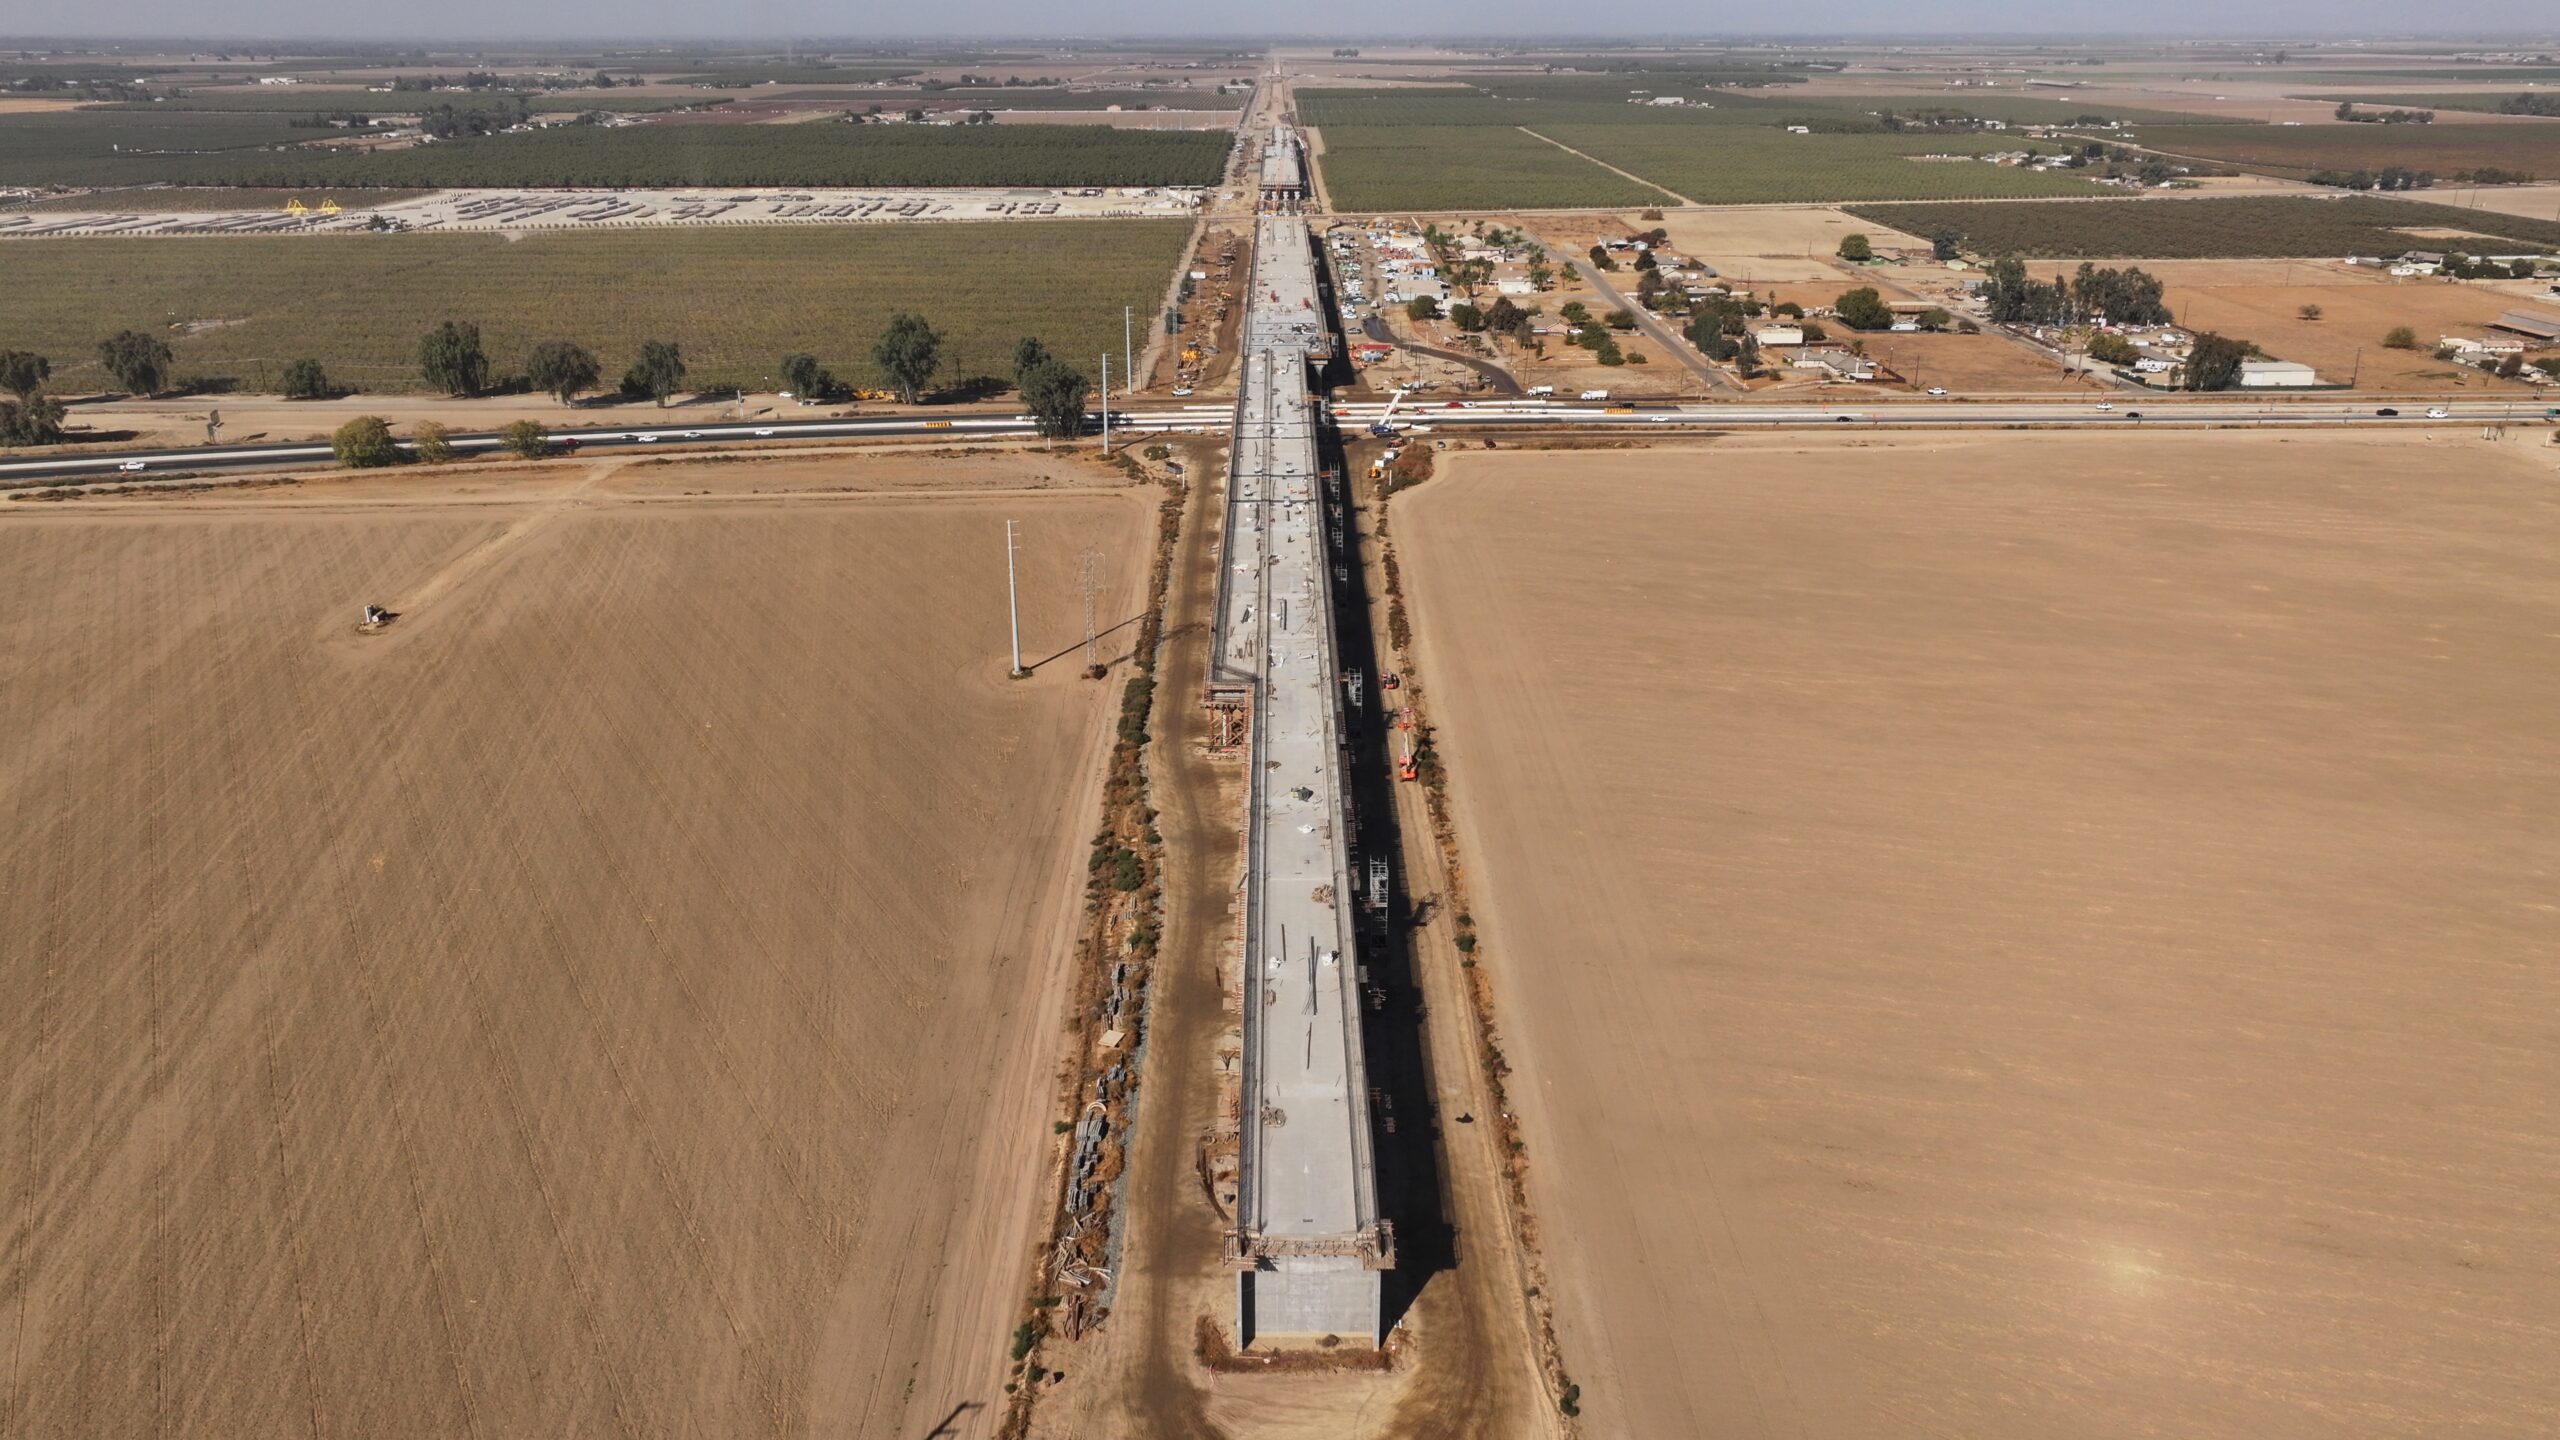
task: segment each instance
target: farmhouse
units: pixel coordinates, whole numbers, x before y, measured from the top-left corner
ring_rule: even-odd
[[[1866,381],[1874,378],[1875,370],[1872,360],[1847,350],[1835,347],[1806,347],[1796,351],[1791,362],[1794,367],[1828,372],[1832,377],[1853,381]]]

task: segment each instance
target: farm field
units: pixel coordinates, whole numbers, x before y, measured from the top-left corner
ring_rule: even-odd
[[[1496,127],[1334,126],[1322,128],[1316,164],[1332,207],[1338,211],[1497,209],[1669,204],[1673,197],[1623,177],[1528,134]]]
[[[1217,181],[1230,141],[1218,132],[1134,131],[1091,125],[976,127],[878,126],[832,123],[769,127],[646,123],[617,128],[569,127],[370,152],[286,148],[333,132],[292,128],[285,117],[250,114],[211,117],[109,112],[0,116],[0,171],[16,184],[170,183],[251,186],[383,186],[408,188],[707,185],[911,186],[1204,185]]]
[[[228,170],[243,152],[256,156],[262,147],[294,145],[330,132],[294,128],[287,117],[265,114],[183,116],[94,110],[69,110],[0,115],[0,175],[12,186],[112,184],[199,180]]]
[[[2438,340],[2448,336],[2481,337],[2488,322],[2520,303],[2517,295],[2488,287],[2426,280],[2398,280],[2328,262],[2173,261],[2143,266],[2165,282],[2164,299],[2183,325],[2248,338],[2276,356],[2313,365],[2329,380],[2344,384],[2352,375],[2363,390],[2441,392],[2457,390],[2526,396],[2532,387],[2433,359]],[[2421,344],[2416,351],[2389,350],[2379,343],[2392,327],[2410,325]],[[2298,313],[2305,304],[2320,307],[2320,319],[2305,321]]]
[[[1776,127],[1621,125],[1536,126],[1537,132],[1702,204],[1817,203],[1903,199],[2092,195],[2101,192],[2090,182],[2064,172],[2045,172],[1975,161],[1914,158],[1937,155],[1973,156],[2014,147],[2013,141],[1988,136],[1793,134]]]
[[[2144,149],[2177,156],[2196,157],[2299,179],[2314,171],[2380,170],[2392,166],[2434,173],[2440,181],[2486,168],[2548,180],[2560,175],[2560,126],[2520,121],[2508,123],[2464,123],[2441,121],[2426,125],[2338,124],[2319,126],[2145,126],[2137,143]]]
[[[2361,106],[2373,108],[2413,108],[2483,115],[2507,114],[2516,119],[2550,118],[2503,112],[2500,107],[2522,96],[2548,100],[2549,96],[2534,89],[2502,89],[2458,92],[2435,92],[2420,94],[2385,92],[2341,92],[2309,97],[2327,102],[2352,101]]]
[[[1873,333],[1861,335],[1834,330],[1835,337],[1864,341],[1870,354],[1909,380],[1911,389],[1946,388],[1956,397],[2015,395],[2069,395],[2098,389],[2090,380],[2063,374],[2060,364],[1999,335],[1948,333]]]
[[[1946,230],[1962,236],[1966,252],[1991,257],[2009,254],[2054,258],[2206,258],[2395,256],[2415,248],[2434,248],[2410,230],[2466,230],[2521,245],[2560,246],[2560,222],[2395,198],[2340,195],[2336,198],[2304,196],[2252,196],[2182,200],[2110,199],[2071,204],[1894,204],[1849,206],[1851,214],[1922,236]]]
[[[1956,110],[2013,124],[2064,123],[2096,114],[2122,120],[2164,124],[2209,122],[2212,117],[2187,112],[1997,95],[1802,94],[1787,90],[1712,93],[1705,103],[1676,107],[1631,105],[1616,76],[1608,90],[1576,87],[1530,99],[1508,82],[1486,78],[1468,88],[1312,88],[1293,92],[1308,124],[1471,124],[1504,125],[1594,124],[1691,129],[1781,128],[1793,122],[1838,127],[1862,123],[1877,132],[1876,112],[1891,110],[1904,114],[1937,109]],[[1552,76],[1527,81],[1528,89],[1542,92]]]
[[[975,498],[746,494],[730,467],[698,466],[683,497],[644,500],[566,464],[492,480],[406,476],[239,498],[4,507],[0,615],[19,680],[0,694],[9,886],[0,890],[12,1263],[0,1277],[17,1427],[42,1435],[921,1434],[970,1401],[993,1406],[1043,1205],[1056,1026],[1112,697],[1060,670],[1007,681],[1004,520],[1022,519],[1025,646],[1046,655],[1081,637],[1077,552],[1104,552],[1104,613],[1128,614],[1153,527],[1130,492]],[[386,635],[352,633],[363,600],[403,612]]]
[[[368,116],[413,115],[433,105],[451,104],[461,109],[510,103],[517,92],[501,90],[460,94],[439,91],[379,92],[362,87],[330,88],[298,86],[287,89],[193,89],[166,99],[108,102],[90,108],[95,112],[150,113],[172,118],[179,115],[256,113],[294,115],[354,113]],[[618,88],[523,92],[528,108],[535,113],[576,113],[588,111],[643,114],[696,106],[718,106],[730,103],[729,96],[704,92],[674,95],[640,95]]]
[[[609,385],[650,337],[682,345],[691,386],[765,389],[782,354],[807,349],[843,378],[869,384],[871,345],[893,311],[916,308],[946,334],[944,381],[1009,375],[1014,342],[1035,329],[1058,354],[1095,355],[1119,342],[1122,304],[1153,314],[1191,224],[1169,219],[832,228],[529,233],[513,241],[491,234],[2,241],[16,290],[4,344],[53,356],[58,386],[105,388],[94,347],[125,326],[169,334],[180,376],[226,377],[259,389],[259,362],[314,356],[337,381],[378,390],[416,390],[419,337],[448,317],[477,322],[498,375],[518,372],[532,346],[546,339],[573,339],[598,355]],[[612,285],[616,303],[599,307],[581,298]]]
[[[1720,208],[1711,212],[1667,211],[1661,220],[1648,220],[1635,211],[1624,212],[1609,235],[1637,234],[1659,226],[1667,232],[1672,251],[1714,266],[1722,276],[1786,280],[1843,280],[1843,272],[1828,262],[1845,235],[1863,232],[1878,251],[1900,248],[1926,250],[1928,241],[1831,208],[1789,206],[1760,208]],[[1587,249],[1596,234],[1572,246],[1576,251]]]
[[[2457,437],[1976,436],[1875,444],[1761,436],[1663,452],[1468,453],[1392,504],[1422,683],[1449,769],[1482,958],[1497,990],[1562,1341],[1593,1433],[2152,1437],[2173,1432],[2309,1440],[2338,1432],[2537,1438],[2560,1424],[2560,1220],[2542,1200],[2560,1145],[2550,1096],[2560,1044],[2560,926],[2544,899],[2560,849],[2544,819],[2560,803],[2559,674],[2543,660],[2560,615],[2545,448]]]
[[[1242,94],[1218,95],[1213,87],[1102,90],[1027,87],[973,87],[927,91],[887,92],[868,89],[753,91],[739,103],[765,104],[810,102],[848,106],[858,110],[878,106],[891,112],[907,108],[1048,112],[1105,111],[1115,107],[1230,113],[1242,108]]]
[[[93,213],[127,207],[142,208],[157,213],[198,212],[228,212],[265,209],[281,210],[294,199],[313,207],[333,199],[345,210],[369,209],[416,199],[431,192],[420,190],[259,189],[206,187],[145,186],[126,189],[87,192],[0,204],[0,213]]]

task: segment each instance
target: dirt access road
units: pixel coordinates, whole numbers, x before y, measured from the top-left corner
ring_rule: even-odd
[[[1425,678],[1450,766],[1484,958],[1500,989],[1564,1349],[1595,1436],[2543,1437],[2560,1429],[2560,1226],[2549,1178],[2560,1171],[2560,920],[2549,882],[2560,866],[2560,666],[2554,447],[2456,437],[1988,435],[1873,443],[1764,437],[1649,453],[1455,453],[1393,512]]]
[[[0,936],[0,1193],[9,1235],[0,1286],[0,1415],[25,1436],[922,1435],[988,1434],[1046,1188],[1062,985],[1113,695],[1058,666],[1008,681],[1003,522],[1019,519],[1026,649],[1042,657],[1081,640],[1078,553],[1101,551],[1104,613],[1127,614],[1147,552],[1151,502],[1124,488],[947,495],[806,493],[829,481],[880,483],[897,460],[865,455],[790,466],[545,466],[203,496],[0,506],[0,728]],[[1011,465],[1024,485],[1065,462],[1029,456],[916,465],[911,482]],[[386,634],[353,633],[365,600],[405,612]]]

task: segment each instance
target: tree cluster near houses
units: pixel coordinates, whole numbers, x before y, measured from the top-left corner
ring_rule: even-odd
[[[2117,269],[2084,262],[2068,281],[2058,273],[2050,283],[2029,278],[2023,260],[2008,255],[1990,265],[1983,289],[1989,319],[1999,324],[2061,325],[2097,320],[2110,324],[2144,326],[2166,324],[2171,320],[2161,280],[2136,267]]]

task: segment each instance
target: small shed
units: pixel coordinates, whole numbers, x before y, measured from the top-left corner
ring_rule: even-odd
[[[2319,382],[2312,366],[2298,362],[2278,360],[2247,359],[2241,362],[2239,383],[2242,388],[2302,388],[2314,386]]]

